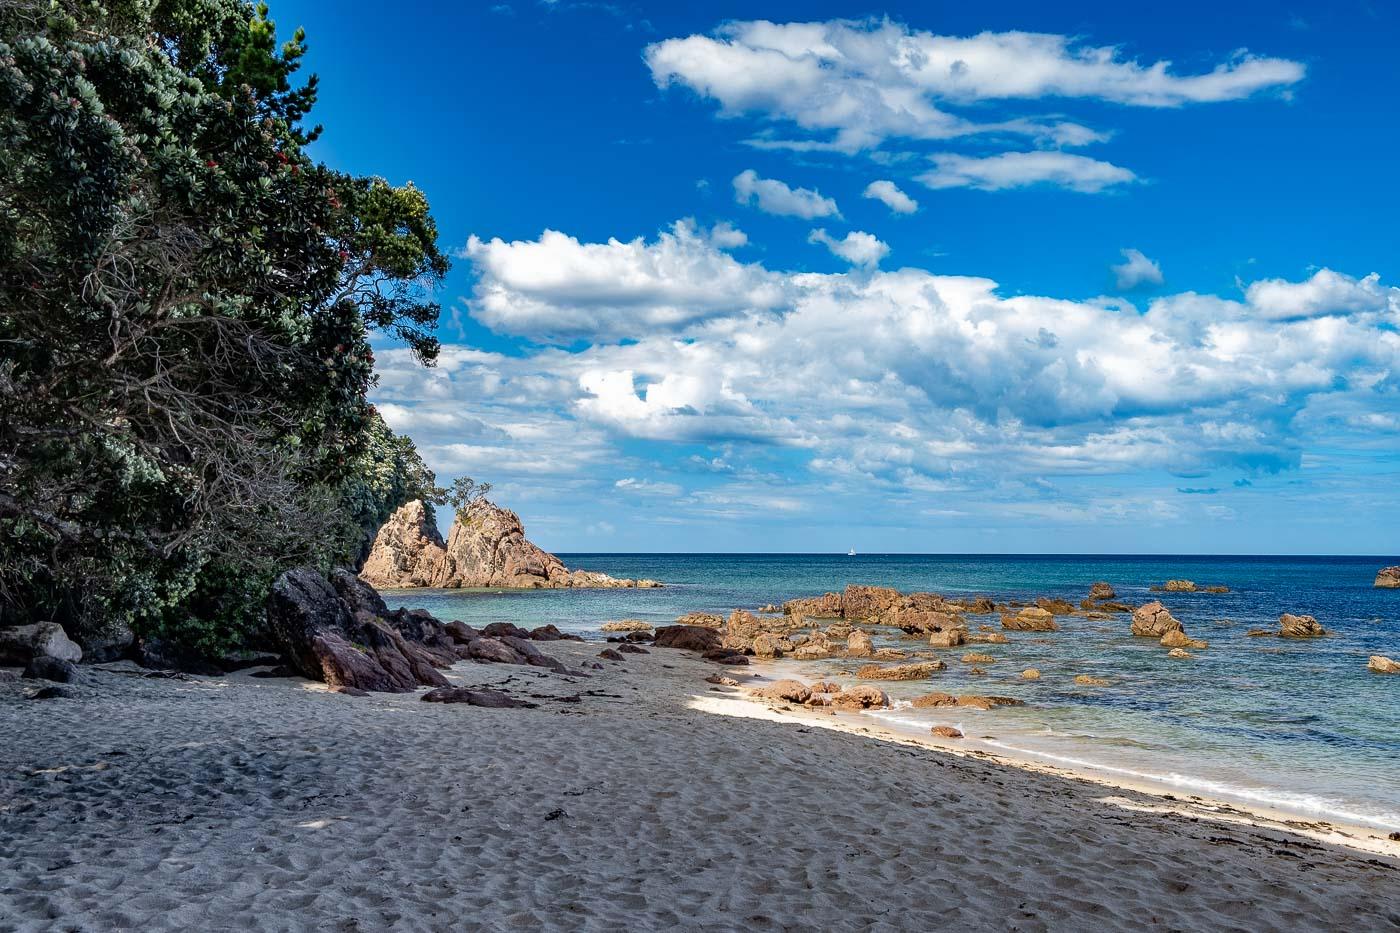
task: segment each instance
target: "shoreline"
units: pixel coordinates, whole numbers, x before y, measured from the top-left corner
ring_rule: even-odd
[[[71,699],[27,701],[28,684],[0,683],[0,727],[11,737],[0,781],[0,929],[411,930],[430,928],[726,931],[780,928],[1138,930],[1150,920],[1178,930],[1378,928],[1400,916],[1400,858],[1226,812],[1035,768],[817,713],[782,712],[704,681],[717,667],[686,652],[656,647],[580,677],[517,665],[460,663],[443,672],[454,685],[500,689],[535,706],[503,710],[420,702],[423,691],[351,697],[299,678],[259,679],[250,669],[219,677],[151,678],[92,668]],[[598,658],[599,642],[551,642],[541,647],[574,669]]]
[[[1002,766],[1079,781],[1103,787],[1148,795],[1162,799],[1164,812],[1291,832],[1322,842],[1400,859],[1400,839],[1389,839],[1391,833],[1400,834],[1400,828],[1379,827],[1359,822],[1309,816],[1277,806],[1188,791],[1148,777],[1137,778],[1107,774],[1113,766],[1091,764],[1075,767],[1046,761],[1031,752],[1000,748],[978,738],[947,739],[881,723],[878,715],[808,708],[801,705],[769,700],[747,694],[743,676],[762,683],[787,678],[773,662],[750,663],[748,671],[731,669],[725,673],[741,683],[727,699],[775,712],[771,721],[806,724],[848,733],[876,736],[886,741],[914,745],[958,756],[993,762]],[[705,711],[723,715],[744,715],[737,710],[716,707],[712,699]],[[792,679],[816,680],[803,674]]]

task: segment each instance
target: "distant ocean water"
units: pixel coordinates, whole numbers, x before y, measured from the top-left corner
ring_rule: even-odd
[[[893,555],[568,554],[565,563],[619,577],[659,579],[669,585],[659,590],[390,591],[387,600],[478,626],[502,620],[530,627],[553,622],[563,630],[597,637],[602,622],[630,617],[663,624],[694,609],[722,613],[822,593],[861,583],[948,595],[987,594],[999,600],[1062,597],[1077,604],[1095,580],[1109,581],[1127,603],[1161,598],[1191,636],[1211,642],[1191,660],[1171,659],[1155,641],[1130,637],[1126,614],[1106,620],[1061,619],[1061,633],[1011,633],[1012,643],[941,651],[949,667],[927,683],[888,685],[895,700],[931,690],[1015,695],[1028,705],[991,711],[898,708],[876,714],[889,725],[923,733],[933,724],[951,724],[995,749],[1074,768],[1283,810],[1303,816],[1400,830],[1400,676],[1372,674],[1365,665],[1372,653],[1400,658],[1400,591],[1373,589],[1375,570],[1400,561],[1392,557],[1316,557]],[[1334,636],[1314,641],[1247,638],[1250,628],[1275,628],[1282,611],[1314,615]],[[1228,594],[1150,593],[1148,587],[1174,577],[1230,587]],[[1001,658],[977,677],[959,659],[969,649]],[[1072,683],[1078,673],[1110,678],[1116,686],[1090,689]],[[854,669],[850,661],[804,664],[811,674]],[[1044,679],[1030,683],[1017,677],[1027,666],[1042,669]],[[921,648],[918,642],[889,639],[891,646]],[[969,616],[971,627],[997,618]]]

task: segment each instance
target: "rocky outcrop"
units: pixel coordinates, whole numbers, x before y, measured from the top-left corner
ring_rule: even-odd
[[[851,621],[874,621],[879,619],[887,612],[899,606],[901,599],[901,594],[893,588],[851,584],[847,586],[842,596],[843,617]]]
[[[853,658],[861,658],[870,657],[874,652],[872,639],[869,634],[858,629],[848,635],[847,646],[847,656]]]
[[[440,537],[430,508],[418,499],[399,508],[378,532],[361,572],[362,579],[376,587],[630,588],[660,586],[653,580],[618,580],[603,574],[580,570],[570,571],[558,558],[528,541],[518,515],[482,499],[472,504],[454,522],[445,541]]]
[[[373,587],[426,587],[443,585],[439,582],[446,550],[436,522],[433,510],[420,500],[414,500],[397,509],[379,530],[361,570],[361,577]]]
[[[843,610],[842,594],[830,592],[820,597],[792,599],[782,604],[782,610],[785,614],[817,618],[841,618]]]
[[[1161,589],[1167,592],[1196,592],[1197,586],[1192,580],[1178,579],[1167,580]]]
[[[1135,636],[1161,639],[1167,632],[1182,629],[1182,624],[1176,620],[1160,601],[1152,601],[1140,607],[1132,613],[1131,633]]]
[[[1043,608],[1037,607],[1027,607],[1020,610],[1017,614],[1003,613],[1001,620],[1002,627],[1008,630],[1021,631],[1057,631],[1058,627],[1051,612]]]
[[[1057,598],[1039,597],[1035,601],[1035,606],[1049,612],[1053,615],[1068,615],[1074,613],[1076,607],[1072,604],[1065,600]]]
[[[1377,655],[1370,657],[1368,661],[1368,668],[1371,672],[1386,674],[1400,674],[1400,663],[1388,657]]]
[[[930,647],[945,648],[955,647],[964,644],[965,632],[958,629],[931,632],[929,636]]]
[[[0,665],[25,666],[37,657],[48,657],[71,662],[80,661],[83,655],[82,649],[68,638],[61,626],[52,622],[40,622],[34,624],[0,629]]]
[[[1289,613],[1284,613],[1279,620],[1280,625],[1279,636],[1285,638],[1306,639],[1324,637],[1327,633],[1314,617],[1307,615],[1297,615]]]
[[[1379,588],[1400,589],[1400,566],[1392,566],[1379,569],[1374,582],[1374,587]]]
[[[390,612],[373,588],[347,571],[337,571],[329,581],[310,568],[287,571],[275,583],[267,601],[267,633],[296,672],[334,687],[346,687],[365,691],[408,692],[419,686],[448,686],[448,682],[437,670],[458,660],[453,640],[447,629],[425,612]],[[401,627],[410,633],[412,640],[399,631]],[[416,640],[426,634],[428,641]]]

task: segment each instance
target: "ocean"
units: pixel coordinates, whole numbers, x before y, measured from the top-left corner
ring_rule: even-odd
[[[689,611],[729,612],[842,589],[850,582],[957,595],[986,594],[1000,601],[1058,597],[1079,603],[1095,580],[1109,581],[1126,603],[1160,598],[1193,636],[1211,643],[1189,660],[1173,659],[1154,640],[1131,637],[1126,613],[1102,621],[1062,616],[1058,633],[1008,633],[1012,643],[940,651],[949,668],[917,684],[884,684],[897,708],[872,714],[887,726],[925,734],[931,725],[957,725],[973,746],[1114,778],[1286,811],[1295,815],[1400,831],[1400,676],[1371,674],[1365,664],[1372,653],[1400,659],[1400,591],[1372,588],[1377,569],[1400,561],[1393,557],[1280,557],[964,555],[560,554],[568,566],[666,582],[665,589],[497,591],[401,590],[384,593],[391,605],[425,608],[444,620],[459,619],[475,627],[502,620],[529,627],[547,623],[596,639],[603,621],[637,618],[662,625]],[[1014,695],[1028,705],[983,712],[964,708],[915,710],[898,702],[928,691]],[[1314,615],[1332,635],[1308,642],[1245,636],[1249,628],[1275,628],[1280,612]],[[1231,588],[1226,594],[1149,593],[1149,586],[1177,577]],[[810,678],[854,671],[856,661],[792,662],[793,674]],[[969,650],[994,655],[999,660],[975,676],[959,658]],[[1077,673],[1110,679],[1110,687],[1076,686]],[[877,638],[877,646],[926,647],[909,639]],[[1024,681],[1018,673],[1029,666],[1042,670],[1041,681]],[[997,622],[997,617],[968,616],[970,626]]]

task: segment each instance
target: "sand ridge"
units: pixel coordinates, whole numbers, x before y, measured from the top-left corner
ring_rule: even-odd
[[[247,673],[174,682],[92,672],[74,700],[24,701],[29,685],[0,684],[0,930],[239,930],[994,929],[1376,929],[1400,926],[1400,862],[1307,840],[1294,834],[1161,812],[1158,798],[927,748],[807,724],[712,714],[704,702],[737,698],[702,681],[714,668],[680,652],[657,649],[582,680],[514,666],[462,664],[447,673],[454,683],[495,686],[540,703],[537,709],[496,710],[420,703],[415,695],[341,696],[301,680],[261,680]],[[558,643],[549,649],[571,666],[595,655],[600,646]]]

